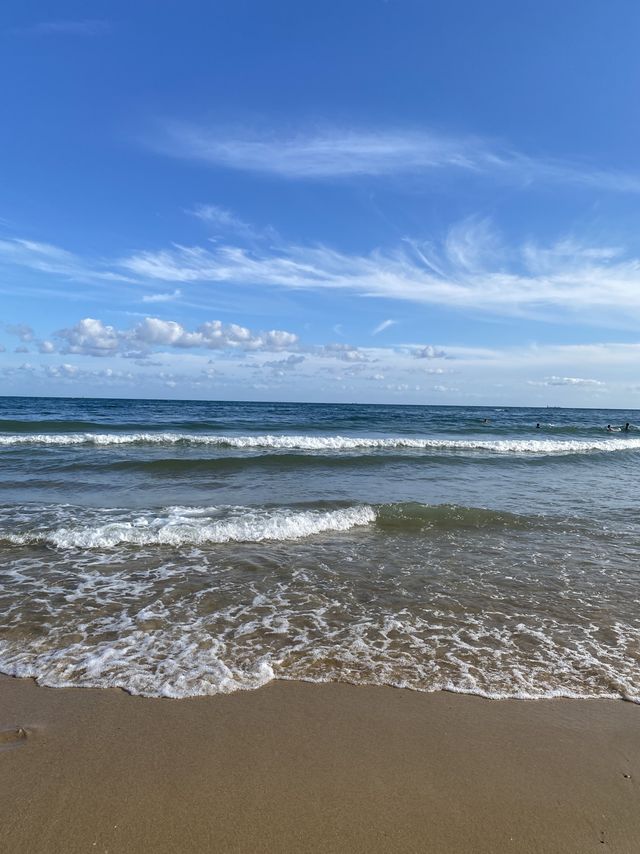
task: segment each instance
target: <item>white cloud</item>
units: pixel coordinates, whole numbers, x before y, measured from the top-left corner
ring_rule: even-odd
[[[115,354],[120,349],[120,336],[113,326],[104,325],[102,321],[92,318],[84,318],[72,327],[58,331],[55,336],[65,342],[62,349],[62,353],[80,353],[95,356],[106,356]]]
[[[346,254],[323,246],[295,246],[251,251],[238,245],[212,248],[178,246],[157,252],[144,252],[124,259],[119,263],[129,274],[166,281],[267,285],[307,290],[345,289],[370,297],[380,297],[509,315],[533,315],[553,319],[558,312],[578,316],[596,312],[600,321],[616,316],[623,321],[626,313],[640,314],[640,258],[628,257],[617,248],[584,246],[575,240],[563,239],[548,247],[529,243],[510,249],[501,248],[499,238],[493,237],[488,223],[470,220],[453,228],[443,246],[409,243],[390,251],[377,250],[367,255]]]
[[[222,129],[189,123],[171,122],[156,130],[148,142],[151,147],[165,154],[203,161],[217,167],[270,174],[285,178],[314,179],[415,174],[445,169],[501,178],[522,185],[537,181],[548,183],[563,183],[609,191],[640,192],[640,176],[557,159],[531,157],[476,136],[456,137],[430,131],[392,130],[348,130],[332,129],[322,132],[303,132],[292,135],[272,134],[266,135],[230,134]]]
[[[50,244],[17,238],[7,240],[0,240],[0,261],[29,268],[39,272],[58,275],[74,280],[93,281],[110,281],[128,282],[132,280],[121,273],[108,269],[104,265],[87,263],[73,253]]]
[[[158,318],[147,317],[130,331],[119,333],[120,339],[146,345],[164,345],[181,348],[201,347],[205,345],[205,338],[201,332],[188,331],[179,322],[162,320]]]
[[[591,379],[575,377],[550,376],[538,381],[529,381],[529,385],[550,386],[590,386],[595,387],[605,385],[602,381]]]
[[[176,289],[169,293],[162,293],[146,295],[143,295],[142,302],[149,303],[160,303],[176,301],[182,296],[182,292],[180,289]]]
[[[188,330],[180,323],[147,316],[131,329],[119,330],[97,319],[85,318],[72,327],[58,331],[55,337],[63,342],[61,352],[104,357],[117,354],[140,356],[140,348],[144,351],[153,347],[165,347],[181,349],[201,348],[206,349],[235,349],[243,351],[282,351],[296,346],[298,339],[295,334],[281,330],[273,330],[256,333],[245,327],[235,324],[224,324],[218,320],[205,322],[194,330]]]
[[[530,241],[508,248],[486,220],[472,218],[455,225],[439,244],[406,240],[394,248],[356,255],[321,246],[256,244],[253,248],[237,245],[188,246],[176,245],[157,251],[142,251],[116,261],[99,263],[96,268],[60,248],[23,240],[0,241],[0,260],[75,279],[134,283],[140,288],[157,287],[159,281],[182,286],[169,294],[152,293],[146,301],[169,301],[190,283],[204,283],[309,290],[345,290],[362,296],[409,301],[504,316],[529,316],[549,321],[584,319],[601,324],[635,326],[640,316],[640,258],[611,245],[589,245],[572,237],[564,237],[547,246]]]
[[[192,329],[167,321],[119,329],[94,320],[92,324],[77,324],[75,350],[57,364],[51,355],[34,354],[29,362],[20,364],[12,354],[2,358],[0,380],[5,393],[26,393],[25,376],[29,376],[29,389],[42,394],[72,388],[83,394],[112,394],[120,387],[129,394],[148,396],[160,395],[171,381],[177,397],[198,397],[215,395],[235,399],[256,394],[263,399],[332,400],[383,402],[390,398],[408,403],[441,402],[534,405],[565,404],[568,394],[573,405],[605,405],[619,407],[633,406],[631,391],[636,399],[640,344],[534,345],[490,349],[433,343],[433,350],[447,352],[455,367],[455,378],[427,374],[444,372],[430,360],[417,361],[413,353],[419,345],[355,348],[348,345],[294,345],[292,350],[285,349],[280,357],[265,361],[265,350],[252,348],[260,334],[219,329],[215,347],[194,346],[202,341],[184,336],[205,334],[200,328]],[[118,349],[104,355],[97,370],[92,356],[105,350],[95,345],[116,335]],[[244,343],[225,347],[225,335]],[[137,351],[146,357],[123,360]],[[68,340],[58,338],[64,350]],[[429,381],[418,389],[421,379]]]
[[[392,319],[388,319],[383,321],[374,328],[371,333],[374,336],[382,332],[392,326],[398,323],[397,321]]]
[[[335,132],[290,136],[248,137],[230,136],[219,130],[205,128],[192,124],[174,122],[166,125],[162,136],[155,134],[152,145],[164,153],[201,160],[217,166],[248,171],[264,172],[291,178],[320,178],[356,175],[378,175],[419,170],[450,165],[471,168],[463,153],[464,146],[457,141],[427,134]]]
[[[300,354],[290,354],[289,356],[283,359],[279,360],[264,362],[262,366],[264,368],[269,368],[281,374],[285,371],[289,371],[299,366],[305,361],[306,357]]]
[[[28,324],[20,323],[18,324],[9,324],[5,325],[6,331],[10,334],[18,337],[23,342],[29,343],[34,340],[34,330]]]
[[[228,234],[234,234],[246,240],[252,240],[267,236],[273,236],[274,232],[270,229],[262,231],[247,223],[226,208],[211,204],[202,204],[186,212],[196,217],[219,233]]]
[[[344,343],[332,343],[313,348],[313,352],[318,356],[338,359],[347,362],[362,362],[370,360],[365,352],[361,349],[352,345]]]
[[[64,377],[71,378],[76,377],[80,371],[79,367],[66,363],[55,366],[47,366],[43,369],[48,377]]]
[[[49,340],[40,341],[38,346],[39,352],[45,354],[54,353],[56,348],[53,342]]]
[[[101,384],[122,383],[131,384],[136,379],[132,371],[120,371],[109,368],[97,370],[88,370],[74,364],[66,363],[55,365],[33,365],[25,362],[16,369],[4,369],[4,374],[9,376],[16,371],[40,376],[46,380],[63,381],[67,384],[71,382],[76,383],[89,383],[94,389],[97,382],[99,388]]]
[[[432,345],[426,345],[424,346],[412,351],[414,357],[422,359],[432,359],[447,358],[447,355],[445,351]]]

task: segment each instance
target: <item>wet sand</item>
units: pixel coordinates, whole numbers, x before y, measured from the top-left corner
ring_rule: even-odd
[[[393,689],[277,682],[257,691],[175,701],[133,697],[115,689],[46,689],[29,680],[0,677],[0,851],[15,854],[94,852],[316,852],[553,852],[640,852],[640,707],[620,701],[593,700],[497,701],[446,693],[423,694]]]

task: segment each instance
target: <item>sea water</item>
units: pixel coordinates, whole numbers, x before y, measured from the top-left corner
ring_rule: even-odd
[[[336,405],[0,398],[0,671],[51,686],[117,686],[147,696],[182,697],[257,688],[276,678],[400,686],[422,691],[449,690],[495,697],[623,697],[640,702],[640,428],[640,412],[602,410]],[[629,422],[630,431],[607,431]]]

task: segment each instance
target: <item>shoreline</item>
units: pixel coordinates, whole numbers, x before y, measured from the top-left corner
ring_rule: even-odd
[[[115,688],[45,688],[31,680],[0,675],[0,849],[15,854],[65,852],[291,851],[580,852],[595,850],[637,852],[640,838],[640,707],[622,700],[590,699],[493,700],[447,692],[429,694],[394,688],[276,681],[257,690],[176,700],[137,697]]]

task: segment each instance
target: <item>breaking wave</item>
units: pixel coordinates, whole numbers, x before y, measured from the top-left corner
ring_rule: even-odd
[[[407,532],[434,529],[455,530],[489,528],[530,529],[541,525],[551,525],[554,521],[538,516],[526,516],[486,509],[446,505],[427,505],[410,502],[374,506],[363,504],[328,509],[324,507],[307,508],[195,507],[171,507],[153,511],[132,511],[113,509],[84,509],[70,506],[57,509],[25,508],[17,527],[14,521],[0,519],[0,544],[21,545],[46,545],[61,549],[111,549],[121,546],[202,546],[210,544],[292,541],[330,532],[345,532],[355,528],[374,525],[382,532],[403,531]]]
[[[555,455],[640,450],[640,438],[558,439],[447,439],[402,437],[376,438],[340,436],[272,435],[241,436],[163,432],[107,433],[72,433],[0,434],[0,446],[41,445],[64,446],[116,446],[120,445],[181,446],[205,446],[238,449],[266,449],[276,451],[310,451],[321,452],[368,451],[401,449],[421,451],[480,451],[498,454]]]
[[[234,508],[224,514],[216,508],[169,508],[156,514],[146,511],[126,516],[120,511],[94,511],[89,522],[73,522],[73,510],[66,514],[68,518],[63,524],[44,530],[27,530],[16,533],[0,532],[0,538],[15,545],[43,543],[58,548],[106,549],[123,545],[146,546],[174,546],[295,540],[330,531],[340,532],[375,521],[376,515],[374,509],[365,505],[330,510],[307,510]]]

